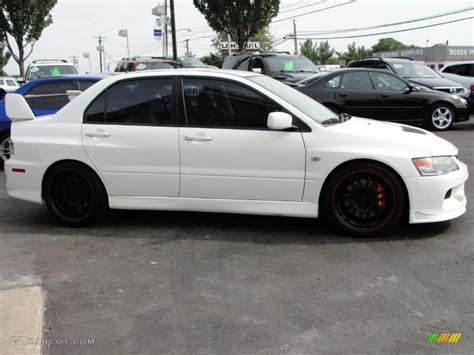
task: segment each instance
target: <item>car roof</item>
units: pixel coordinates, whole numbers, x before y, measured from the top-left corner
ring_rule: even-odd
[[[474,61],[456,61],[458,62],[453,62],[445,63],[443,68],[455,65],[459,65],[466,64],[470,65],[474,64]]]
[[[132,72],[124,73],[120,75],[120,79],[128,79],[145,77],[150,76],[155,76],[171,75],[175,76],[180,75],[192,75],[213,74],[213,76],[218,76],[221,74],[229,75],[237,77],[251,77],[261,75],[256,73],[248,71],[232,70],[221,69],[217,70],[213,68],[180,68],[178,69],[167,69],[147,70]]]
[[[107,77],[111,75],[112,74],[106,74],[102,73],[100,74],[72,74],[66,75],[52,76],[44,77],[32,80],[29,82],[33,82],[59,81],[65,81],[73,79],[74,80],[100,80]]]

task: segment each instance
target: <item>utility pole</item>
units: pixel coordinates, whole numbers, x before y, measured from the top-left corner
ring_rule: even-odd
[[[232,54],[231,45],[231,39],[230,34],[227,35],[228,45],[228,55],[230,56]]]
[[[99,52],[100,67],[100,71],[101,73],[103,72],[102,55],[103,49],[104,49],[102,45],[102,40],[108,37],[100,36],[100,35],[95,37],[93,37],[98,39],[99,47],[98,45],[97,49]]]
[[[173,60],[176,61],[177,61],[177,51],[176,34],[175,19],[174,4],[174,0],[170,0],[170,7],[171,19],[171,23],[172,29],[171,27],[172,37],[173,56]]]
[[[186,41],[186,55],[187,57],[190,56],[189,47],[189,39],[184,40]]]
[[[164,18],[162,27],[163,37],[163,41],[164,57],[167,58],[168,56],[168,14],[167,10],[168,6],[168,0],[165,0],[164,3]]]
[[[297,20],[293,19],[293,23],[294,35],[293,34],[294,40],[294,51],[295,55],[298,55],[298,49],[297,34],[296,25],[296,21]]]
[[[79,56],[70,56],[69,58],[73,59],[72,60],[73,65],[74,65],[78,72],[79,72]]]

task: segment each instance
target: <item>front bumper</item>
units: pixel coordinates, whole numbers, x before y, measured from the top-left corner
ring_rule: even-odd
[[[457,107],[455,110],[455,122],[460,122],[469,120],[469,117],[471,109],[470,104],[467,105],[469,106],[461,107]]]
[[[405,178],[410,204],[409,223],[424,223],[446,221],[460,216],[466,212],[466,206],[467,202],[464,189],[464,184],[468,177],[468,167],[457,159],[457,163],[460,169],[454,172],[445,175],[437,176],[422,176],[409,178]]]

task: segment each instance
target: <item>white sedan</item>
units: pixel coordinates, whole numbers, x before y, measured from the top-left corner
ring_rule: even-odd
[[[107,78],[94,85],[54,115],[36,119],[21,95],[8,94],[6,100],[7,115],[13,120],[11,133],[15,152],[5,166],[8,192],[11,196],[33,202],[46,204],[53,215],[67,225],[82,226],[97,222],[108,209],[175,210],[259,214],[316,218],[322,214],[345,232],[362,236],[385,234],[403,218],[414,224],[448,220],[462,215],[466,209],[464,184],[468,177],[467,166],[457,159],[458,150],[452,144],[424,130],[408,126],[334,114],[310,98],[271,78],[250,72],[183,69],[128,74]]]

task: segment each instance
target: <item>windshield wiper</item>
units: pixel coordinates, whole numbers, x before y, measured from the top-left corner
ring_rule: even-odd
[[[346,113],[341,113],[339,116],[339,121],[342,123],[347,121],[351,119],[352,117],[352,116]]]
[[[323,125],[327,125],[336,124],[341,122],[339,118],[332,118],[328,119],[322,122]]]

